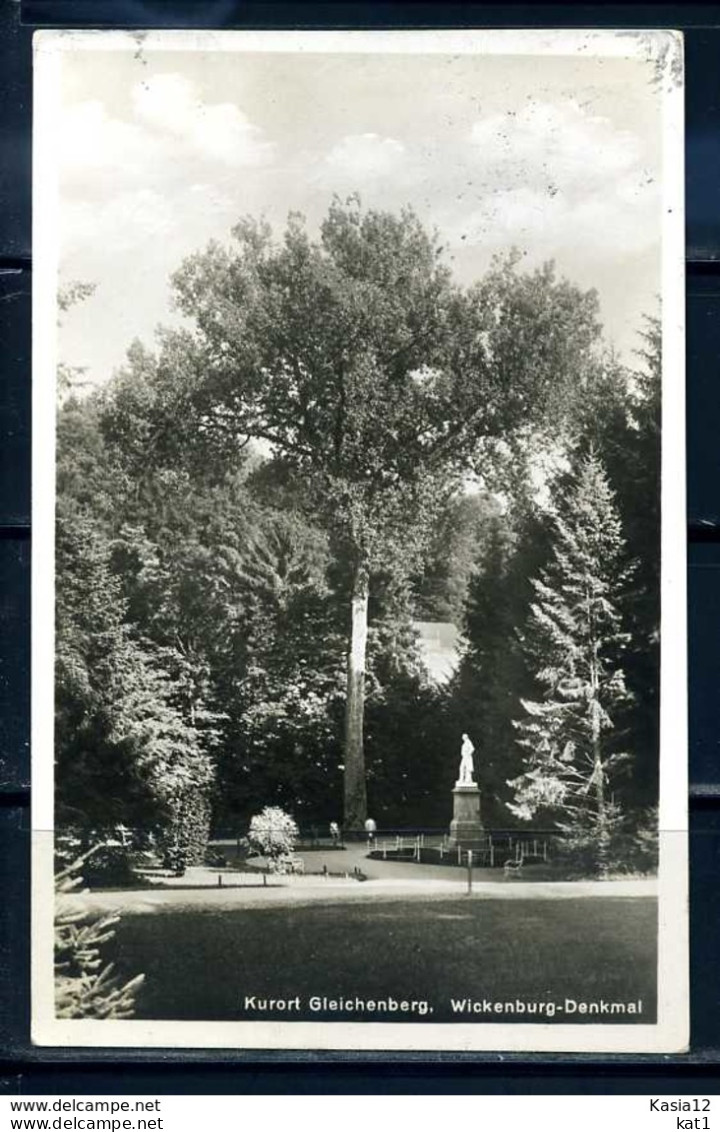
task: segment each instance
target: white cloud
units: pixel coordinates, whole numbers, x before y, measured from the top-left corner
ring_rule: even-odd
[[[202,179],[215,180],[220,173],[266,165],[273,159],[274,146],[237,106],[227,102],[203,103],[195,85],[180,75],[167,73],[137,84],[131,90],[133,114],[129,120],[112,117],[101,100],[87,100],[70,106],[64,111],[59,152],[64,185],[87,198],[149,184],[159,187],[201,173]]]
[[[252,125],[238,107],[227,102],[203,103],[196,86],[180,75],[166,73],[131,87],[132,110],[126,119],[110,114],[104,101],[93,99],[71,104],[64,110],[58,148],[63,197],[62,218],[62,247],[64,263],[86,265],[94,280],[100,278],[113,256],[133,255],[139,264],[150,262],[152,241],[164,240],[172,250],[175,267],[182,256],[210,237],[225,236],[236,215],[234,192],[237,169],[246,169],[245,183],[270,163],[275,150],[258,127]]]
[[[124,171],[130,167],[135,168],[146,157],[149,141],[146,132],[135,124],[110,118],[103,103],[97,100],[89,100],[71,105],[63,115],[60,144],[58,148],[62,171],[65,176],[85,178],[95,172],[114,170],[122,178]]]
[[[271,143],[264,139],[262,130],[251,123],[237,105],[228,102],[207,104],[200,97],[197,87],[184,76],[174,73],[165,73],[136,84],[132,91],[133,104],[137,117],[155,132],[169,135],[199,155],[221,162],[233,168],[261,165],[271,160],[274,148]]]
[[[526,184],[548,184],[565,191],[580,189],[596,175],[604,181],[625,174],[640,163],[640,140],[628,131],[616,128],[608,119],[590,113],[573,99],[556,103],[530,102],[518,112],[494,115],[473,124],[470,140],[489,175],[504,176],[506,180],[520,179]]]
[[[660,212],[659,194],[652,185],[639,186],[630,181],[620,183],[612,190],[593,192],[580,196],[534,188],[528,185],[513,187],[487,194],[481,206],[461,220],[456,220],[445,228],[452,241],[467,246],[480,242],[484,248],[497,250],[514,245],[546,258],[566,250],[598,260],[644,251],[655,242],[659,228]]]
[[[546,257],[567,249],[599,259],[646,250],[658,239],[660,219],[659,187],[643,167],[642,139],[570,99],[557,103],[531,102],[516,113],[495,114],[473,124],[469,140],[480,173],[476,181],[480,202],[465,219],[455,218],[450,237],[456,242],[482,241],[485,247],[500,248],[512,243]]]
[[[384,177],[394,172],[402,165],[405,155],[405,147],[401,142],[389,137],[382,137],[374,132],[345,136],[324,158],[324,173],[334,175],[356,182]]]

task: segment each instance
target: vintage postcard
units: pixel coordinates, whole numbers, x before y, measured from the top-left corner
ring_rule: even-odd
[[[684,526],[682,38],[672,31],[280,32],[43,32],[36,37],[34,423],[34,791],[33,1038],[39,1045],[374,1051],[678,1051],[687,1047],[686,722]]]

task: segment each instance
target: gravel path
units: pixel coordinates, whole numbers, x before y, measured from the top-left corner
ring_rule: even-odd
[[[390,878],[363,882],[345,878],[291,877],[268,881],[265,887],[257,874],[235,874],[237,887],[179,887],[130,891],[96,891],[59,898],[60,902],[98,912],[143,913],[184,908],[233,909],[298,904],[391,900],[433,900],[454,899],[467,893],[467,883],[459,880]],[[587,898],[651,898],[657,896],[657,882],[653,879],[632,880],[560,882],[474,881],[471,900],[549,900]]]

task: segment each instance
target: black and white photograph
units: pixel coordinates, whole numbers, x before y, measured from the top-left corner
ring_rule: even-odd
[[[680,1051],[687,1045],[686,724],[684,525],[682,38],[672,31],[42,32],[35,35],[33,725],[33,1038],[39,1045],[396,1051]]]

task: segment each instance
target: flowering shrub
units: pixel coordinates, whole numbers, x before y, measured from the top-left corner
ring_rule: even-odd
[[[252,848],[267,858],[271,871],[278,872],[285,871],[299,835],[297,824],[292,817],[284,812],[280,807],[271,806],[265,808],[251,819],[248,835],[248,841]]]

